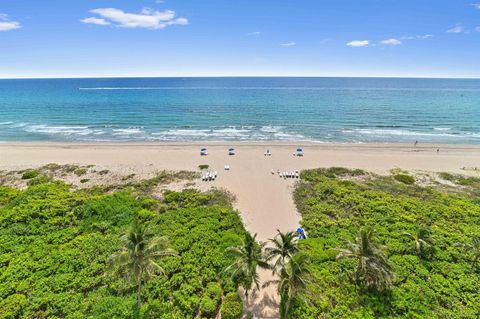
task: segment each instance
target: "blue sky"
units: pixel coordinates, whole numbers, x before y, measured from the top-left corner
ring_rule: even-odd
[[[237,0],[128,0],[0,0],[0,77],[157,76],[394,76],[432,77],[480,77],[480,0]]]

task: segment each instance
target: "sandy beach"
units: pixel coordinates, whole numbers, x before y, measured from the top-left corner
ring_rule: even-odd
[[[283,179],[278,176],[277,171],[290,171],[332,166],[354,168],[359,168],[385,175],[393,168],[401,168],[415,173],[444,171],[473,175],[480,175],[480,147],[459,145],[422,145],[418,146],[399,144],[307,144],[297,145],[282,143],[238,143],[182,144],[70,144],[32,143],[0,144],[0,170],[14,170],[38,167],[49,163],[91,165],[126,175],[132,173],[146,177],[156,171],[163,170],[182,170],[197,171],[200,164],[208,164],[211,171],[218,171],[218,180],[206,183],[199,180],[195,182],[199,188],[214,187],[224,188],[236,195],[236,205],[248,230],[258,234],[258,239],[265,241],[274,236],[278,228],[282,231],[293,230],[299,225],[300,217],[297,213],[291,196],[295,179]],[[249,308],[257,314],[257,318],[277,318],[274,289],[270,288],[255,295]],[[304,157],[293,156],[297,146],[304,147]],[[204,146],[208,148],[208,156],[200,156],[199,149]],[[227,151],[229,147],[236,147],[236,156],[229,156]],[[269,272],[262,272],[262,280],[270,277]],[[272,156],[263,156],[267,148],[271,151]],[[229,171],[224,170],[225,165],[231,166]]]
[[[403,144],[302,144],[304,151],[304,157],[292,156],[299,144],[275,143],[226,143],[154,144],[98,144],[10,143],[0,144],[0,170],[23,169],[42,166],[48,163],[94,165],[126,174],[133,172],[140,176],[160,170],[183,170],[196,171],[199,164],[208,164],[211,170],[219,172],[218,180],[207,185],[227,189],[236,195],[238,208],[241,212],[246,226],[251,232],[258,233],[259,239],[264,240],[272,237],[277,230],[291,230],[297,226],[299,220],[291,196],[294,179],[282,179],[272,172],[336,166],[363,169],[385,175],[391,168],[399,168],[411,171],[439,172],[443,171],[467,174],[477,174],[476,167],[480,170],[480,147],[468,145],[422,145],[415,147]],[[208,148],[208,156],[200,156],[199,149],[204,146]],[[227,151],[229,147],[236,147],[236,156],[229,156]],[[263,156],[267,148],[271,150],[272,156]],[[225,164],[230,166],[230,171],[224,171]]]

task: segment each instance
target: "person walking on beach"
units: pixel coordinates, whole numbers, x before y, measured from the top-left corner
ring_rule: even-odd
[[[416,147],[418,143],[418,141],[417,139],[414,143],[414,147]]]

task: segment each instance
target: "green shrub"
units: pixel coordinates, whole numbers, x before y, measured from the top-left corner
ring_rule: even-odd
[[[243,302],[240,296],[235,292],[231,292],[226,295],[224,299],[221,307],[221,311],[222,319],[238,319],[242,316],[244,307]]]
[[[50,163],[45,165],[44,164],[43,169],[52,171],[56,171],[62,168],[62,166],[56,163]]]
[[[395,180],[396,180],[402,183],[409,185],[411,185],[415,183],[415,178],[409,175],[405,174],[397,174],[393,176]]]
[[[9,296],[5,299],[0,301],[0,318],[10,319],[19,318],[25,305],[28,303],[26,296],[22,294],[14,294]]]
[[[441,178],[448,181],[455,182],[457,178],[453,174],[445,172],[441,172],[438,174],[440,178]]]
[[[10,200],[17,196],[20,192],[17,189],[5,186],[0,186],[0,206],[7,204]]]
[[[37,177],[39,174],[40,173],[36,170],[28,170],[23,173],[21,178],[24,180],[29,179],[31,179]]]
[[[105,175],[109,173],[109,170],[102,170],[97,173],[100,175]]]
[[[204,317],[212,318],[213,317],[216,315],[217,307],[217,303],[216,305],[215,301],[208,297],[203,297],[200,304],[200,309]]]
[[[53,179],[48,176],[44,175],[41,175],[29,180],[27,183],[28,186],[32,186],[42,184],[51,182],[52,180]]]
[[[84,178],[86,179],[82,179],[81,178],[80,183],[84,184],[82,183],[86,183],[90,181],[90,179],[88,179]]]
[[[205,170],[209,168],[209,165],[205,164],[202,164],[197,167],[201,170]]]
[[[75,175],[79,177],[85,175],[87,173],[87,169],[83,168],[79,168],[75,170],[74,173]]]

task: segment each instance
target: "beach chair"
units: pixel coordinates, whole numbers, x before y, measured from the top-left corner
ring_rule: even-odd
[[[228,154],[231,156],[235,155],[236,154],[235,149],[236,148],[229,148],[228,150]]]

